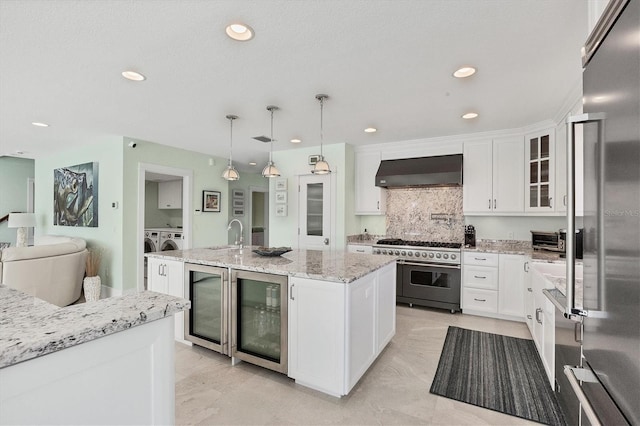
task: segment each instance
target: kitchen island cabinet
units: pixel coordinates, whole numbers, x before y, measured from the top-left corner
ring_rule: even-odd
[[[339,397],[347,394],[364,374],[395,334],[395,307],[396,273],[395,258],[341,251],[296,250],[274,257],[263,257],[253,253],[250,247],[241,251],[236,249],[197,249],[149,253],[148,257],[160,260],[227,268],[231,277],[239,271],[249,271],[263,275],[269,274],[287,277],[286,285],[282,284],[280,294],[286,295],[281,306],[282,312],[287,312],[285,319],[287,342],[284,348],[287,352],[288,367],[284,371],[299,384]],[[239,304],[231,296],[230,309],[225,315],[236,319],[233,306]]]
[[[149,290],[181,298],[185,298],[184,283],[184,266],[183,262],[173,261],[165,259],[148,258],[148,281],[147,286]],[[175,336],[176,340],[186,343],[184,339],[184,312],[179,312],[175,318]]]
[[[0,424],[171,424],[175,422],[173,315],[187,308],[189,301],[152,292],[133,293],[61,308],[0,284],[0,407]]]

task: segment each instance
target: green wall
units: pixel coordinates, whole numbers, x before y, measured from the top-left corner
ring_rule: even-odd
[[[123,178],[123,160],[122,137],[111,137],[104,140],[38,158],[35,164],[35,208],[38,224],[35,230],[36,235],[53,234],[77,237],[85,239],[89,247],[102,248],[104,252],[100,273],[103,285],[110,287],[122,288],[123,268],[122,244],[124,203],[122,198]],[[99,177],[98,200],[98,227],[53,226],[53,177],[54,169],[88,162],[98,162]],[[115,201],[120,207],[115,209],[110,206]]]
[[[4,156],[6,157],[0,157],[0,218],[11,212],[27,212],[27,182],[29,178],[34,178],[35,168],[35,160]],[[9,229],[7,221],[0,223],[0,242],[10,242],[13,247],[16,243],[16,229]]]
[[[298,217],[298,193],[297,188],[298,176],[310,174],[311,166],[308,165],[308,156],[319,154],[319,146],[315,146],[282,151],[273,152],[274,161],[281,172],[281,176],[288,179],[287,199],[288,213],[286,217],[275,217],[275,201],[274,196],[275,182],[270,182],[270,203],[269,222],[270,246],[288,246],[297,247],[298,241],[297,229]],[[357,220],[350,217],[347,221],[347,215],[353,216],[354,207],[353,203],[354,185],[353,149],[350,145],[343,143],[324,145],[324,155],[331,167],[336,180],[336,194],[332,196],[335,201],[336,221],[335,226],[336,240],[333,246],[340,250],[345,246],[347,232],[356,232]]]
[[[122,191],[123,230],[122,241],[123,267],[123,277],[121,289],[125,291],[136,288],[137,258],[138,250],[143,250],[138,245],[137,229],[138,179],[139,163],[145,163],[193,171],[192,199],[193,203],[191,211],[192,219],[192,248],[227,244],[227,226],[229,217],[228,210],[222,207],[220,213],[202,212],[202,190],[220,191],[224,201],[228,194],[228,182],[220,177],[226,165],[225,159],[136,139],[124,138],[120,146],[124,154],[123,180],[125,184]],[[135,141],[137,145],[136,149],[127,147],[130,141]],[[209,165],[209,158],[214,159],[214,165]]]
[[[154,228],[181,227],[183,223],[182,209],[158,209],[158,182],[150,181],[145,181],[145,213],[144,228]]]

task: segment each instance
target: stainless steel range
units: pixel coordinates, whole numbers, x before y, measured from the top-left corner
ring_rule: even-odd
[[[385,239],[377,241],[373,248],[373,254],[399,256],[397,271],[397,302],[420,305],[424,306],[448,309],[453,313],[460,310],[460,297],[461,275],[460,265],[461,251],[461,243],[451,243],[416,241],[409,241],[398,239]]]

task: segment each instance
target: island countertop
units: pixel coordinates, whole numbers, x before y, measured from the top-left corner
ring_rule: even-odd
[[[368,254],[352,253],[344,251],[328,251],[296,249],[277,257],[264,257],[251,252],[258,247],[245,247],[241,252],[235,248],[226,248],[214,247],[212,248],[203,248],[146,253],[146,257],[180,261],[190,263],[267,273],[335,282],[350,283],[378,269],[395,261],[395,257]]]
[[[133,293],[65,307],[59,307],[4,285],[0,285],[0,369],[41,356],[169,316],[189,308],[190,302],[180,298],[148,291]]]

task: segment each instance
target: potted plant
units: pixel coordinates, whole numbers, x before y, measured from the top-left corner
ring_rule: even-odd
[[[100,299],[101,289],[101,279],[98,273],[100,267],[102,255],[102,251],[98,249],[89,249],[86,261],[86,268],[85,277],[83,283],[84,294],[87,302],[96,301]]]

